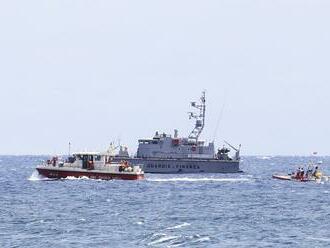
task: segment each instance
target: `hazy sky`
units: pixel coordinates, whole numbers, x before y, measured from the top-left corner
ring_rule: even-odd
[[[141,0],[102,1],[96,0],[31,1],[1,0],[0,5],[0,112],[1,116],[0,135],[0,154],[43,154],[66,153],[69,140],[75,150],[97,150],[106,148],[110,142],[119,140],[130,147],[130,152],[134,153],[139,138],[151,137],[156,130],[172,133],[176,127],[181,135],[188,135],[194,124],[188,120],[189,101],[198,98],[204,88],[207,92],[207,121],[203,139],[210,141],[214,139],[219,147],[224,139],[242,146],[242,154],[294,154],[307,155],[314,151],[324,155],[330,155],[330,1],[302,0],[251,1],[219,0],[210,1],[178,0],[173,1]],[[215,136],[216,123],[224,106],[218,131]]]

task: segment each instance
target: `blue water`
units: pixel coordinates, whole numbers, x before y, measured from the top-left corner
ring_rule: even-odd
[[[320,183],[302,183],[272,180],[271,175],[275,172],[286,172],[296,164],[309,162],[310,158],[304,157],[244,157],[242,164],[243,174],[223,175],[219,174],[183,175],[146,175],[145,181],[103,181],[86,179],[74,180],[40,180],[33,172],[36,165],[44,158],[27,156],[16,157],[10,156],[1,156],[0,164],[0,247],[216,247],[330,247],[330,182]],[[323,160],[323,170],[330,175],[330,156],[316,159]]]

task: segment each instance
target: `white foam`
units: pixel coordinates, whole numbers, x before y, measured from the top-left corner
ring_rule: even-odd
[[[149,243],[147,244],[150,245],[154,245],[159,244],[173,240],[178,238],[178,236],[164,236],[156,240]]]
[[[38,181],[45,180],[49,180],[48,178],[44,177],[37,172],[39,171],[34,170],[32,174],[28,179],[30,181]]]
[[[51,180],[56,180],[54,179],[45,177],[41,175],[35,170],[36,171],[33,171],[32,175],[27,179],[30,181],[34,181]],[[81,177],[80,177],[68,176],[70,177],[62,178],[60,179],[67,180],[89,180],[91,179],[85,176]]]
[[[269,156],[264,156],[262,157],[258,157],[258,159],[265,160],[269,160],[273,157]]]
[[[81,177],[68,176],[68,177],[62,179],[69,180],[86,180],[91,179],[85,176]]]
[[[188,226],[192,225],[189,223],[185,223],[187,222],[180,224],[175,226],[166,228],[168,230],[170,230],[182,228]]]
[[[328,238],[323,238],[313,237],[315,238],[311,237],[307,237],[308,239],[318,241],[326,242],[330,242],[330,239]]]
[[[203,182],[207,181],[214,182],[245,182],[252,181],[251,179],[247,178],[191,178],[185,177],[183,178],[152,178],[146,179],[147,181],[158,182]]]
[[[198,239],[194,242],[203,242],[210,241],[210,237],[203,237]]]

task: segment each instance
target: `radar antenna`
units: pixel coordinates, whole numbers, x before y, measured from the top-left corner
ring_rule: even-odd
[[[196,121],[194,129],[193,129],[188,137],[190,139],[195,140],[196,144],[198,140],[201,133],[202,133],[205,123],[206,102],[205,91],[203,91],[200,99],[200,103],[195,102],[191,102],[191,106],[197,109],[197,112],[189,112],[189,119],[195,119]]]

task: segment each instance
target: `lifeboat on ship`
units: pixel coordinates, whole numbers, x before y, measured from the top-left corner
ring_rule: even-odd
[[[110,155],[94,152],[80,152],[74,154],[64,161],[59,160],[56,156],[41,165],[36,167],[36,169],[40,175],[48,178],[59,179],[71,177],[77,178],[81,178],[85,177],[93,179],[111,180],[115,179],[128,180],[135,180],[144,179],[144,173],[139,165],[130,165],[127,161],[113,162]]]

